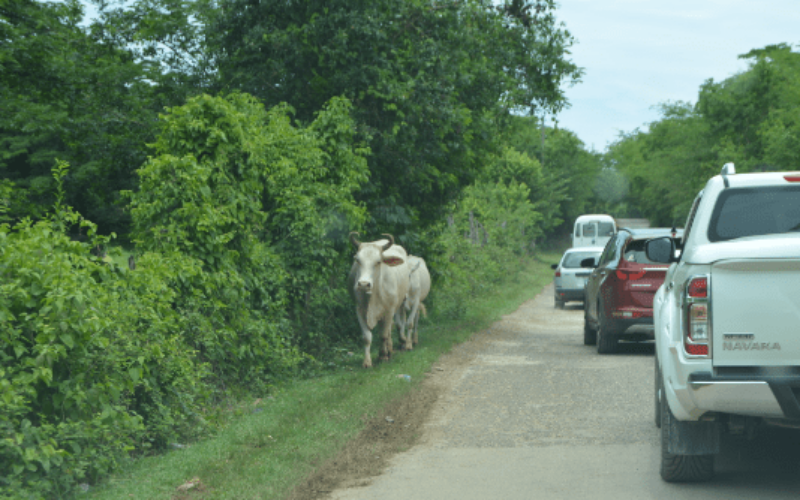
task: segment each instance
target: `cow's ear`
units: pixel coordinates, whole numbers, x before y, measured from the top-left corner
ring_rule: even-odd
[[[384,257],[382,261],[385,264],[392,267],[398,266],[404,263],[404,259],[397,257]]]

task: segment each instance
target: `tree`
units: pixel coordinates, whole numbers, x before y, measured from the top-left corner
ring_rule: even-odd
[[[300,121],[309,121],[314,111],[331,97],[343,95],[352,101],[360,135],[370,140],[370,180],[358,197],[367,203],[375,223],[388,230],[408,231],[411,223],[430,224],[440,219],[447,202],[456,198],[463,187],[473,181],[487,154],[495,153],[499,119],[513,109],[559,108],[565,104],[560,84],[576,79],[581,72],[565,56],[573,38],[553,20],[553,1],[538,1],[529,20],[525,22],[482,1],[396,0],[316,0],[290,3],[225,0],[219,2],[218,17],[211,23],[208,35],[215,60],[219,62],[220,89],[240,89],[262,98],[269,107],[283,101],[293,106]]]
[[[773,170],[794,170],[800,167],[800,90],[800,55],[784,43],[750,51],[740,57],[751,61],[749,69],[719,82],[709,80],[701,86],[696,106],[686,103],[665,103],[661,105],[661,119],[651,123],[647,132],[637,131],[623,137],[608,150],[607,162],[628,177],[631,184],[631,202],[655,223],[662,225],[678,225],[682,223],[696,194],[711,176],[718,174],[723,163],[734,162],[738,172]]]

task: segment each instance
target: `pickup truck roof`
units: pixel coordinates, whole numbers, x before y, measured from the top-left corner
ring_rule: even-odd
[[[728,185],[729,188],[745,187],[751,187],[782,184],[787,185],[792,182],[800,182],[800,172],[767,172],[765,173],[751,173],[733,174],[727,175]],[[723,175],[718,175],[709,179],[706,189],[710,188],[725,189],[724,180]]]

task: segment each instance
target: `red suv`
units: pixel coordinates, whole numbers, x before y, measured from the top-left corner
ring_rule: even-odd
[[[596,266],[592,258],[581,262],[582,267],[593,268],[585,288],[584,327],[584,345],[597,345],[598,354],[615,353],[620,339],[639,340],[654,338],[652,305],[654,295],[663,282],[669,265],[652,262],[645,256],[645,243],[652,238],[672,237],[679,249],[682,230],[663,228],[633,229],[624,228],[619,230],[606,245]]]

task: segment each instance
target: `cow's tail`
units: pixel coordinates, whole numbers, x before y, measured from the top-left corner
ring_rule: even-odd
[[[427,318],[427,313],[425,305],[423,303],[419,303],[419,308],[425,318]]]

